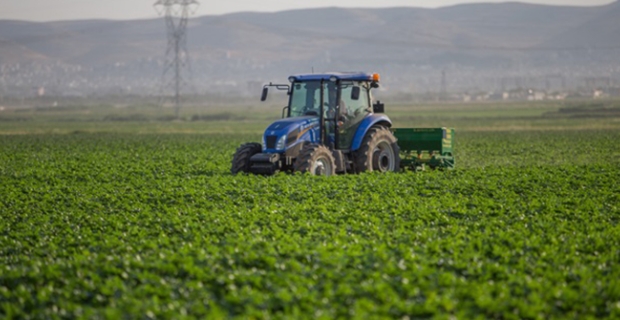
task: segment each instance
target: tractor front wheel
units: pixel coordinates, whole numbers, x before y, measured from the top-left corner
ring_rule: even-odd
[[[262,150],[261,144],[257,143],[247,143],[242,145],[237,149],[232,161],[231,172],[232,174],[245,173],[249,173],[250,171],[251,164],[250,160],[252,156],[261,152]]]
[[[372,127],[367,133],[363,140],[361,147],[356,154],[355,161],[356,169],[358,173],[376,171],[381,172],[396,171],[400,171],[400,149],[397,143],[397,139],[389,129],[385,127]]]
[[[308,144],[303,147],[295,161],[294,166],[294,171],[304,173],[308,172],[312,175],[321,175],[328,176],[335,175],[336,169],[335,160],[330,150],[326,146],[317,144]]]

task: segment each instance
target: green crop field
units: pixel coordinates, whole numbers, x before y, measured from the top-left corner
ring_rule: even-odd
[[[280,114],[281,107],[232,107],[226,111],[184,110],[183,120],[169,120],[169,111],[151,108],[75,107],[60,109],[17,109],[0,112],[0,318],[152,318],[333,319],[337,318],[454,319],[557,319],[620,318],[620,119],[616,102],[557,104],[395,106],[387,111],[399,126],[447,126],[456,127],[456,170],[337,176],[331,178],[284,174],[271,177],[229,175],[231,157],[239,143],[260,140],[260,131]]]

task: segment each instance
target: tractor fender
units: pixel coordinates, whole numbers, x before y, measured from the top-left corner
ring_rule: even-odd
[[[362,120],[355,134],[351,147],[351,151],[357,151],[361,146],[363,140],[368,130],[374,126],[380,125],[388,128],[392,126],[392,123],[388,116],[384,114],[371,114]]]

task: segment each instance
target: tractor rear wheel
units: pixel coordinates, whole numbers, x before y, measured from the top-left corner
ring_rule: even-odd
[[[252,156],[261,152],[262,150],[261,144],[257,143],[247,143],[242,145],[237,149],[232,161],[231,172],[232,174],[245,173],[249,173],[250,171],[251,164],[250,160]]]
[[[367,133],[363,140],[361,147],[356,154],[355,159],[356,169],[358,173],[376,171],[381,172],[396,171],[400,171],[400,148],[397,143],[397,139],[389,129],[385,127],[372,127]]]
[[[294,166],[294,171],[304,173],[308,172],[312,175],[321,175],[328,176],[335,175],[336,171],[336,167],[335,160],[330,150],[326,146],[317,144],[308,144],[303,147],[295,161]]]

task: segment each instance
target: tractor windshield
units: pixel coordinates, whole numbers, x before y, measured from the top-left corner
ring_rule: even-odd
[[[290,117],[304,116],[307,115],[319,116],[321,111],[321,81],[309,81],[305,82],[297,82],[293,84],[290,100]],[[328,87],[334,87],[333,83],[329,82],[324,82],[323,88],[324,95],[323,102],[327,104],[330,102],[328,93],[331,88],[332,92],[336,89]]]

